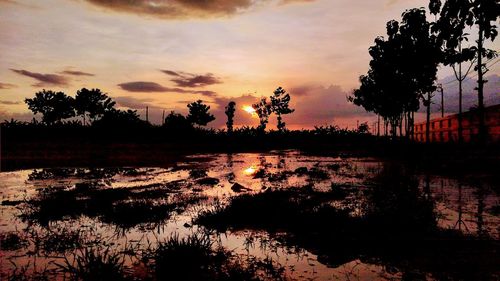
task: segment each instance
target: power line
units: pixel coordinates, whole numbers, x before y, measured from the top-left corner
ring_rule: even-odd
[[[500,58],[490,58],[492,59],[488,59],[485,63],[486,68],[487,67],[491,67],[499,62],[500,62]],[[461,82],[463,82],[467,81],[478,76],[478,75],[476,72],[474,75],[467,77]],[[450,81],[442,84],[443,86],[446,85],[457,83],[457,85],[459,81],[455,79],[455,80]],[[489,65],[486,64],[496,59],[496,61]]]

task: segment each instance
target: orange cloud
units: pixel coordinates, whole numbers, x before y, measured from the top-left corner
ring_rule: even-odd
[[[276,3],[280,5],[295,2],[311,2],[315,0],[213,0],[209,1],[191,0],[155,0],[151,1],[137,0],[85,0],[89,3],[112,10],[116,11],[150,16],[167,19],[192,18],[202,18],[228,16],[244,12],[254,7],[265,4]]]

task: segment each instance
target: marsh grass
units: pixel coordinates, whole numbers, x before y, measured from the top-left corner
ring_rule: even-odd
[[[184,182],[175,181],[170,183],[158,183],[127,188],[107,188],[103,185],[90,182],[78,183],[72,188],[44,188],[39,191],[38,195],[22,204],[20,217],[24,220],[46,226],[51,222],[69,219],[77,219],[83,215],[92,218],[96,218],[103,222],[115,225],[126,230],[139,225],[148,228],[153,228],[170,218],[173,212],[181,212],[188,206],[204,198],[200,195],[181,195],[177,194]]]
[[[12,251],[20,249],[29,245],[29,241],[28,240],[25,236],[18,232],[6,232],[4,233],[0,233],[0,249],[3,251]]]
[[[70,280],[89,281],[109,281],[114,280],[118,281],[125,280],[130,280],[128,269],[124,264],[125,260],[122,254],[112,252],[110,248],[101,249],[100,247],[88,247],[75,252],[71,260],[66,257],[64,263],[57,265],[62,272],[69,275]]]
[[[466,276],[465,280],[482,280],[499,274],[494,261],[500,260],[498,243],[494,240],[462,234],[457,231],[438,228],[435,208],[428,194],[421,190],[415,177],[408,175],[397,166],[387,165],[376,177],[369,179],[361,190],[349,185],[332,184],[331,190],[326,192],[315,191],[310,185],[300,188],[272,189],[256,194],[246,194],[233,198],[225,205],[202,210],[194,220],[194,223],[223,232],[251,229],[279,235],[279,239],[286,244],[303,248],[317,255],[321,263],[334,267],[359,259],[367,263],[391,266],[404,273],[416,273],[430,273],[444,280],[453,280],[461,276]],[[337,200],[344,201],[348,199],[364,202],[358,206],[360,215],[353,216],[350,208],[339,208],[333,203]]]
[[[181,238],[176,234],[159,243],[155,248],[149,249],[143,259],[148,264],[152,264],[155,280],[263,280],[284,280],[284,269],[275,262],[269,259],[250,258],[243,260],[229,251],[219,246],[216,246],[210,236],[203,234],[192,234],[186,237]]]

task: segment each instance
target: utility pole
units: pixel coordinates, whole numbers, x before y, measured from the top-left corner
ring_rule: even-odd
[[[149,122],[148,109],[148,107],[146,107],[146,122]]]
[[[163,110],[162,117],[162,125],[166,124],[165,123],[165,110]]]
[[[442,86],[442,84],[438,84],[437,87],[437,88],[441,93],[441,116],[443,119],[444,115],[444,90]]]

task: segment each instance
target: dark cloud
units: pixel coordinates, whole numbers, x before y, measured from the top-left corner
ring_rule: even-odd
[[[37,87],[48,86],[46,85],[53,86],[68,86],[68,78],[65,77],[61,75],[53,74],[46,74],[31,72],[26,70],[10,69],[12,71],[21,75],[36,79],[38,83],[32,85],[32,86]]]
[[[312,0],[157,0],[153,1],[135,0],[84,0],[94,5],[115,11],[156,17],[166,19],[199,18],[220,17],[238,14],[264,4],[287,4],[293,2],[312,2]]]
[[[118,86],[122,88],[124,90],[131,92],[169,92],[170,90],[169,88],[163,87],[163,86],[159,84],[154,82],[137,81],[135,82],[129,82],[118,84]]]
[[[308,94],[316,88],[317,87],[302,85],[304,86],[300,86],[292,88],[288,91],[292,97],[300,97],[310,95]]]
[[[175,77],[170,80],[180,87],[194,88],[195,87],[202,87],[222,83],[221,79],[217,77],[210,73],[204,74],[205,75],[187,73],[183,72],[178,72],[170,70],[160,70],[166,74]]]
[[[21,102],[17,101],[6,101],[0,100],[0,104],[5,105],[14,105],[21,104]]]
[[[61,74],[77,76],[95,76],[95,74],[85,72],[81,71],[67,70],[60,72]]]
[[[4,83],[0,82],[0,89],[10,89],[15,88],[18,86],[13,84],[8,83]]]
[[[131,92],[141,92],[148,93],[157,92],[189,94],[198,94],[210,97],[214,97],[217,95],[216,92],[211,91],[199,90],[186,90],[181,88],[177,88],[165,87],[159,84],[154,82],[140,81],[133,82],[129,82],[118,84],[118,86],[124,90]]]
[[[177,72],[169,70],[161,70],[162,72],[168,75],[175,76],[182,76]]]

